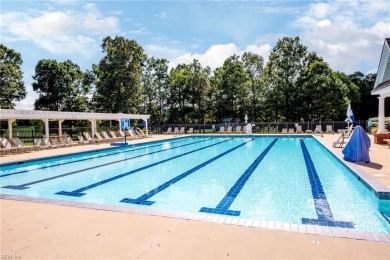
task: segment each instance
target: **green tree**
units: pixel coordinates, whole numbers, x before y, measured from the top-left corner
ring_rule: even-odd
[[[279,121],[279,120],[294,121],[299,117],[297,109],[297,103],[299,92],[296,83],[305,64],[307,56],[307,47],[301,44],[299,37],[291,38],[286,37],[277,42],[270,55],[263,74],[264,76],[264,83],[268,88],[267,104],[270,110],[274,112],[274,120]]]
[[[172,68],[169,74],[169,87],[167,103],[169,107],[169,115],[168,122],[187,123],[187,117],[190,111],[189,102],[190,104],[190,93],[189,86],[187,83],[190,73],[190,66],[186,64],[179,64],[174,68]]]
[[[23,62],[20,54],[13,50],[8,48],[4,45],[0,43],[0,93],[1,91],[0,100],[0,107],[4,109],[12,109],[15,105],[15,101],[19,101],[25,98],[26,92],[23,80],[23,74],[20,67]]]
[[[93,69],[97,79],[95,87],[95,91],[93,97],[93,104],[96,111],[105,112],[116,113],[120,112],[125,113],[137,113],[140,109],[142,103],[141,94],[141,88],[142,66],[146,58],[142,48],[136,41],[126,39],[120,36],[116,36],[115,38],[107,37],[103,39],[102,44],[103,51],[106,55],[101,59],[98,65],[94,65]]]
[[[89,101],[87,96],[89,91],[92,80],[89,73],[84,74],[78,65],[68,60],[64,62],[58,62],[55,60],[40,60],[35,67],[35,74],[32,79],[36,80],[32,84],[33,90],[37,92],[39,95],[34,104],[36,110],[70,111],[77,111],[75,112],[86,111],[89,109]]]
[[[247,95],[245,85],[246,81],[246,77],[243,63],[236,54],[226,59],[222,67],[216,69],[212,78],[211,79],[212,84],[214,84],[215,94],[215,115],[218,121],[220,121],[226,116],[243,119],[246,109],[246,101]]]
[[[189,98],[191,105],[192,123],[198,122],[199,123],[204,123],[205,116],[207,105],[207,98],[206,94],[208,91],[210,83],[209,79],[210,71],[210,67],[203,68],[199,62],[195,58],[189,66],[189,70],[190,72],[186,84],[189,91]]]
[[[251,110],[249,116],[253,121],[257,121],[259,117],[258,111],[260,110],[258,106],[259,99],[262,99],[261,94],[262,94],[261,89],[260,78],[263,71],[264,59],[260,55],[249,52],[245,52],[242,57],[242,59],[244,66],[249,85],[249,95],[251,98]]]
[[[371,74],[365,75],[359,71],[349,75],[350,80],[359,88],[360,98],[359,102],[355,101],[358,105],[357,107],[353,107],[353,111],[356,119],[366,120],[369,118],[378,116],[378,100],[377,96],[370,95],[375,83],[376,74]]]
[[[326,62],[324,62],[322,58],[317,56],[315,53],[310,53],[307,60],[307,65],[303,71],[297,83],[299,94],[298,102],[300,103],[298,113],[301,118],[299,119],[308,120],[330,120],[339,119],[340,115],[345,113],[348,100],[346,96],[348,92],[348,85],[344,83],[337,73],[332,72],[332,71]]]

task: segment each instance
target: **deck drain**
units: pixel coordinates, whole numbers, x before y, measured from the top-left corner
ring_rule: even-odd
[[[320,241],[316,240],[313,240],[312,243],[315,244],[320,244]]]

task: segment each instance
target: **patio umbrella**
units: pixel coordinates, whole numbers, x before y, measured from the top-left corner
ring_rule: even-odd
[[[245,118],[245,125],[247,123],[248,119],[248,117],[246,113],[244,120]]]
[[[347,109],[347,114],[346,114],[347,116],[347,120],[348,118],[350,122],[354,122],[355,120],[351,106],[350,102]]]

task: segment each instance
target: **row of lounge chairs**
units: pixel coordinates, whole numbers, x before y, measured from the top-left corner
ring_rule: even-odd
[[[126,135],[127,140],[143,138],[150,137],[150,136],[143,133],[141,129],[137,128],[132,128],[125,132],[120,130],[118,137],[114,131],[109,131],[109,134],[105,131],[95,133],[96,138],[92,138],[88,132],[83,132],[83,136],[78,136],[78,141],[74,141],[71,137],[41,138],[37,138],[33,140],[33,146],[28,146],[24,145],[22,141],[18,138],[13,138],[7,139],[2,137],[0,144],[0,154],[3,155],[9,153],[18,153],[36,151],[44,149],[49,149],[65,147],[69,147],[77,145],[93,144],[97,144],[107,142],[111,142],[120,141],[124,140]]]
[[[296,126],[296,130],[295,132],[294,128],[282,128],[282,134],[292,134],[297,133],[295,134],[303,133],[301,124]],[[321,125],[316,125],[315,129],[313,131],[309,129],[305,131],[305,133],[310,134],[317,134],[322,135],[324,132]],[[332,125],[326,125],[326,129],[325,133],[329,133],[334,134],[333,128]]]
[[[163,134],[178,134],[193,133],[193,128],[189,128],[187,131],[185,128],[186,127],[180,127],[180,130],[179,127],[174,127],[172,130],[172,127],[168,127],[166,132],[163,132]]]

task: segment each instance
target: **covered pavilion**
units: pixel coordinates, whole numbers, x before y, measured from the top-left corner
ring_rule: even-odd
[[[384,43],[380,60],[376,79],[375,83],[374,88],[371,92],[372,95],[379,95],[378,100],[379,98],[378,122],[378,134],[384,134],[388,132],[385,128],[385,99],[390,96],[390,38],[386,38]]]
[[[12,124],[17,120],[42,120],[45,124],[45,136],[49,138],[49,121],[58,121],[59,125],[58,131],[58,135],[62,137],[62,123],[66,120],[86,120],[91,122],[91,130],[92,136],[95,136],[96,128],[96,121],[103,120],[111,120],[118,121],[119,125],[123,126],[123,122],[135,119],[140,119],[145,122],[146,134],[147,134],[148,125],[147,121],[150,117],[150,115],[140,114],[127,114],[119,113],[115,114],[111,113],[103,113],[81,112],[73,112],[51,111],[29,110],[0,109],[0,120],[8,120],[8,126],[9,138],[12,138]]]

